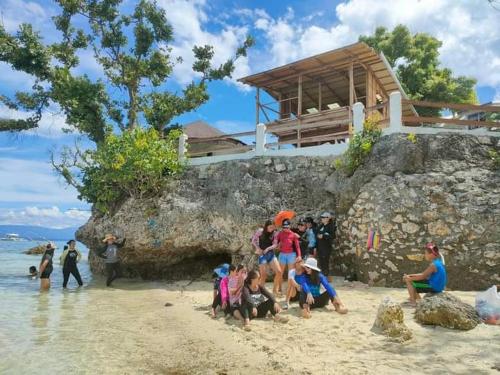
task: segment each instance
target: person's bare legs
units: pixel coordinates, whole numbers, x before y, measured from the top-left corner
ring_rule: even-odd
[[[337,312],[340,314],[345,314],[349,311],[348,310],[338,296],[335,296],[333,303],[336,312]]]
[[[307,319],[311,318],[311,314],[309,305],[307,304],[303,304],[302,311],[302,317],[306,319]]]
[[[281,270],[280,265],[277,259],[275,257],[270,264],[271,267],[274,273],[273,288],[273,295],[277,295],[279,288],[279,282],[281,275]]]
[[[44,279],[40,279],[40,290],[42,291],[46,291],[50,289],[50,279],[46,278],[42,278]]]
[[[277,294],[282,294],[283,272],[284,273],[287,267],[288,266],[284,263],[279,262],[281,263],[279,263],[280,270],[278,280],[278,289]]]
[[[238,320],[243,320],[243,316],[241,314],[239,310],[235,310],[233,313],[234,318]]]
[[[259,281],[259,285],[264,286],[267,280],[267,264],[260,264],[259,267],[260,278]]]
[[[417,305],[416,304],[416,300],[419,299],[420,299],[420,297],[413,285],[411,280],[406,280],[406,283],[409,294],[410,304],[413,306]]]

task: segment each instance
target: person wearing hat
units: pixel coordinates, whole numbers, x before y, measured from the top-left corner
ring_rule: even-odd
[[[211,313],[213,318],[217,317],[216,316],[216,310],[218,306],[224,306],[225,313],[229,314],[228,305],[223,303],[222,298],[222,280],[228,276],[232,267],[233,271],[237,268],[235,266],[231,266],[226,263],[221,265],[214,269],[214,293]],[[224,287],[227,288],[227,282]]]
[[[46,290],[50,289],[51,284],[50,283],[50,276],[53,270],[53,260],[54,252],[56,248],[53,243],[48,243],[45,251],[42,257],[39,268],[40,276],[40,290]]]
[[[329,283],[327,278],[322,274],[315,258],[309,257],[303,264],[305,273],[296,276],[296,282],[300,285],[301,289],[299,297],[299,303],[302,310],[302,316],[305,318],[311,318],[311,309],[323,307],[327,306],[328,302],[330,301],[338,313],[343,314],[347,313],[347,310],[333,287]],[[322,294],[320,291],[322,285],[325,290]]]
[[[322,269],[324,274],[331,280],[329,272],[329,266],[332,249],[333,240],[334,240],[336,232],[336,228],[335,223],[330,212],[324,212],[321,216],[321,223],[317,231],[317,256],[320,268]]]
[[[100,257],[105,259],[106,273],[107,277],[106,286],[111,286],[111,284],[115,279],[119,277],[121,273],[119,260],[118,255],[118,249],[123,247],[125,243],[126,239],[124,238],[120,241],[112,234],[107,234],[103,240],[105,244],[97,255]]]
[[[260,277],[260,284],[264,286],[267,279],[267,268],[270,267],[274,273],[274,278],[273,293],[277,295],[279,284],[279,275],[281,272],[279,263],[274,251],[273,243],[276,232],[273,221],[267,220],[262,228],[257,230],[252,238],[252,244],[255,248],[255,252],[258,256],[258,260]]]
[[[296,258],[301,258],[301,250],[297,235],[290,230],[291,224],[289,220],[283,220],[282,225],[282,230],[275,236],[272,249],[278,248],[280,251],[279,257],[280,269],[277,280],[278,280],[278,294],[280,294],[282,290],[283,273],[294,265]]]
[[[84,285],[83,284],[77,265],[81,258],[81,253],[75,248],[76,242],[75,240],[69,240],[67,243],[61,256],[60,257],[60,262],[63,266],[63,288],[66,288],[69,278],[70,274],[73,275],[77,282],[80,287]]]

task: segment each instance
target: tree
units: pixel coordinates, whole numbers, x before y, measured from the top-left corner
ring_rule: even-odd
[[[406,93],[411,99],[459,103],[478,103],[474,87],[477,81],[473,78],[462,76],[454,77],[452,71],[447,68],[439,68],[439,49],[442,44],[438,39],[425,33],[411,34],[407,27],[398,24],[391,33],[385,27],[378,27],[373,36],[360,36],[359,40],[366,43],[379,52],[383,52],[389,63],[394,69]],[[433,116],[439,113],[439,109],[419,108],[418,112],[422,115],[428,115]]]
[[[201,77],[184,88],[181,95],[166,91],[164,87],[176,63],[183,63],[180,59],[172,60],[170,44],[173,40],[173,31],[162,8],[152,1],[140,0],[131,14],[125,15],[120,13],[121,0],[56,0],[61,9],[60,15],[52,18],[55,26],[62,36],[60,42],[48,45],[44,44],[40,34],[32,29],[31,25],[23,23],[16,34],[11,35],[0,25],[0,60],[10,64],[12,68],[32,75],[36,81],[30,92],[18,92],[13,100],[1,95],[0,100],[10,108],[28,111],[34,115],[25,120],[0,119],[0,130],[22,130],[37,127],[43,110],[53,103],[59,105],[66,116],[68,125],[84,134],[97,143],[103,141],[105,133],[114,127],[124,130],[132,129],[138,125],[141,118],[149,126],[162,131],[174,117],[197,108],[208,100],[207,83],[213,80],[220,80],[232,75],[235,59],[246,54],[247,49],[254,43],[250,36],[236,52],[234,57],[218,67],[211,66],[215,50],[209,45],[193,47],[195,59],[192,69]],[[100,79],[94,82],[86,75],[76,76],[74,68],[79,65],[78,50],[91,48],[107,79],[106,85]],[[86,19],[86,29],[76,27],[75,18]],[[114,90],[120,95],[111,95]]]
[[[52,163],[70,185],[75,186],[81,193],[89,179],[89,164],[93,169],[103,167],[95,164],[95,160],[107,152],[99,147],[110,147],[118,142],[109,136],[113,131],[124,134],[140,127],[154,130],[162,137],[168,138],[164,131],[175,117],[199,107],[209,99],[207,83],[231,76],[236,58],[246,55],[247,49],[253,45],[253,39],[249,36],[235,52],[234,56],[218,67],[213,65],[214,49],[208,45],[193,47],[194,61],[192,68],[197,77],[179,93],[167,91],[166,85],[175,65],[182,63],[182,59],[171,57],[173,30],[167,19],[165,11],[152,0],[139,0],[130,14],[121,14],[122,0],[55,0],[61,9],[61,13],[53,18],[53,23],[62,36],[59,42],[45,45],[41,36],[28,24],[23,24],[16,33],[10,34],[0,25],[0,60],[9,64],[13,69],[27,73],[36,80],[30,92],[17,92],[13,98],[0,95],[0,101],[12,109],[27,111],[32,115],[26,119],[0,119],[0,131],[11,131],[37,128],[44,110],[51,106],[58,105],[66,117],[68,131],[76,130],[97,144],[97,151],[65,150],[62,155],[62,163]],[[77,75],[76,69],[79,65],[78,51],[91,49],[107,80],[93,80],[86,75]],[[156,138],[149,133],[147,138],[156,144]]]

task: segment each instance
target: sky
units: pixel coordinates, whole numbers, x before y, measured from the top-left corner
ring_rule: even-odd
[[[237,61],[233,78],[211,84],[209,89],[210,101],[195,111],[174,119],[181,124],[202,119],[229,134],[252,129],[255,122],[254,90],[237,82],[238,78],[305,57],[356,42],[359,36],[372,34],[376,27],[384,26],[390,29],[400,23],[406,25],[413,32],[427,32],[441,40],[440,58],[443,66],[451,68],[456,75],[473,76],[478,82],[476,89],[481,103],[500,99],[500,11],[491,7],[487,0],[358,0],[342,1],[320,0],[311,1],[295,0],[286,1],[270,0],[157,0],[158,4],[166,10],[167,17],[174,29],[175,40],[172,45],[172,55],[183,57],[183,64],[177,65],[169,82],[169,89],[179,90],[195,78],[191,69],[193,45],[213,45],[216,53],[214,62],[220,64],[231,56],[249,33],[255,38],[256,44],[249,52],[248,56]],[[45,112],[39,129],[18,134],[0,134],[0,224],[42,225],[56,228],[82,225],[90,215],[90,205],[79,200],[76,190],[66,186],[52,169],[49,162],[51,152],[81,141],[80,135],[64,133],[65,119],[56,106]],[[48,43],[57,40],[58,35],[51,25],[50,18],[58,13],[58,7],[50,0],[0,0],[1,21],[8,32],[14,32],[22,22],[32,23]],[[29,89],[33,81],[28,75],[13,70],[6,64],[0,62],[0,94],[10,96],[17,90]],[[77,72],[97,79],[104,76],[90,51],[80,53],[81,64]],[[10,110],[0,105],[0,117],[20,118],[28,114]],[[124,0],[124,9],[130,9],[136,3],[131,0]]]

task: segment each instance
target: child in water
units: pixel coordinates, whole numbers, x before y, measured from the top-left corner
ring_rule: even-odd
[[[440,293],[445,289],[447,281],[447,275],[444,260],[437,246],[431,243],[427,243],[425,251],[425,259],[431,263],[422,273],[406,275],[403,276],[403,280],[407,286],[409,294],[409,304],[416,307],[416,301],[421,299],[419,293]]]
[[[35,266],[30,266],[29,269],[29,274],[28,276],[32,279],[36,279],[38,275],[38,274],[37,270]]]

